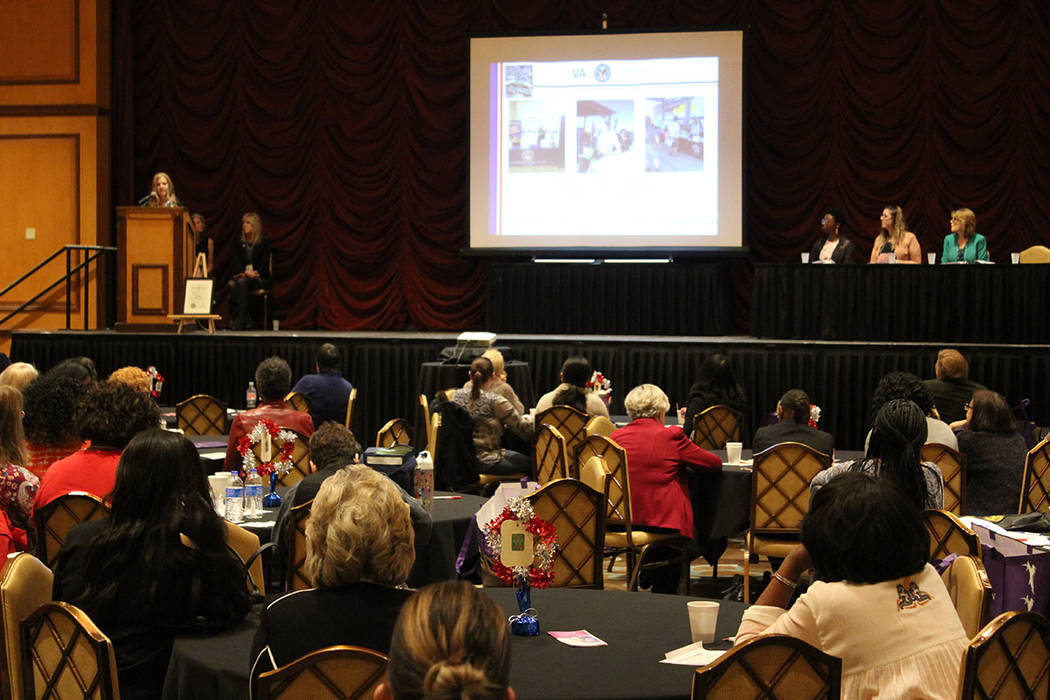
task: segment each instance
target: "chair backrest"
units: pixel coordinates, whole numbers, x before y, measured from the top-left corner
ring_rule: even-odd
[[[1037,444],[1026,456],[1021,496],[1018,513],[1037,511],[1050,512],[1050,437]]]
[[[419,394],[420,417],[421,419],[420,425],[422,425],[426,440],[427,448],[429,450],[430,444],[434,439],[431,428],[431,415],[429,409],[429,402],[425,394]]]
[[[535,420],[537,426],[542,424],[549,425],[557,429],[564,439],[569,455],[575,454],[576,446],[587,436],[586,427],[591,416],[574,408],[566,405],[556,405],[537,414]],[[575,465],[570,465],[573,470]]]
[[[278,484],[284,486],[291,486],[304,478],[312,472],[310,461],[309,439],[301,433],[291,428],[285,427],[279,427],[279,431],[286,431],[294,435],[294,443],[290,457],[292,464],[291,469],[278,477]],[[271,460],[284,447],[285,441],[280,438],[276,438],[271,441]],[[251,446],[257,460],[262,464],[262,441]]]
[[[841,693],[841,659],[831,656],[800,639],[783,635],[768,635],[754,638],[732,649],[711,665],[697,670],[694,676],[691,697],[695,700],[706,698],[732,698],[736,700],[811,700],[817,698],[839,698]]]
[[[997,616],[972,640],[964,653],[962,682],[959,699],[980,698],[984,700],[1004,700],[1018,698],[1035,698],[1044,699],[1050,697],[1050,621],[1036,613],[1012,611]]]
[[[345,419],[344,424],[347,429],[350,429],[354,406],[357,396],[357,387],[351,389],[348,398]]]
[[[200,394],[191,397],[177,404],[176,411],[177,427],[187,435],[228,435],[229,429],[227,418],[227,404],[211,395]]]
[[[993,593],[991,584],[984,566],[979,556],[961,555],[956,558],[941,575],[968,638],[973,638],[984,626],[990,607]]]
[[[395,418],[390,420],[378,431],[376,441],[376,446],[381,447],[391,447],[397,445],[411,445],[411,427],[406,420],[399,418]]]
[[[442,418],[441,414],[435,412],[431,417],[430,422],[430,427],[427,446],[427,450],[434,461],[437,449],[437,435],[442,423]]]
[[[606,492],[598,491],[575,479],[558,479],[549,483],[528,497],[536,516],[549,522],[556,529],[558,549],[553,562],[554,574],[553,586],[602,589],[603,585],[602,562],[604,552]]]
[[[1019,262],[1023,264],[1036,263],[1050,263],[1050,248],[1042,245],[1034,245],[1020,252],[1019,257]]]
[[[946,445],[938,443],[927,443],[920,450],[922,460],[935,463],[940,470],[943,478],[943,510],[953,513],[960,516],[966,514],[965,503],[966,481],[966,457],[956,450]]]
[[[600,435],[608,437],[617,427],[610,419],[603,415],[595,415],[590,418],[585,426],[585,431],[588,436],[595,435]]]
[[[333,646],[313,652],[277,669],[261,674],[256,684],[257,690],[253,700],[266,700],[310,698],[315,700],[331,698],[336,699],[371,699],[375,688],[384,677],[388,660],[386,656],[376,651],[356,646]]]
[[[23,654],[22,658],[26,697],[45,698],[96,698],[102,700],[119,697],[116,661],[112,643],[82,610],[63,602],[53,601],[42,605],[21,623]]]
[[[42,605],[50,601],[54,575],[41,561],[29,553],[22,552],[8,555],[0,572],[0,622],[3,626],[3,633],[0,639],[2,645],[3,671],[0,675],[0,694],[5,698],[24,698],[25,679],[23,674],[22,651],[23,647],[20,627],[21,621]]]
[[[286,403],[297,411],[309,413],[310,408],[310,403],[308,397],[298,392],[291,391],[283,398]]]
[[[59,553],[69,531],[78,524],[92,520],[109,517],[109,507],[97,496],[84,492],[71,492],[58,497],[35,511],[34,518],[37,534],[37,554],[44,564],[53,569]]]
[[[741,421],[741,412],[724,405],[716,405],[694,415],[691,437],[694,443],[704,449],[711,450],[723,449],[728,441],[740,441]]]
[[[309,521],[313,499],[307,502],[293,507],[289,510],[286,532],[286,548],[288,555],[285,577],[285,591],[301,590],[313,587],[313,582],[306,577],[305,570],[306,546],[306,528]]]
[[[577,447],[577,459],[582,474],[583,465],[597,457],[602,458],[602,465],[609,478],[607,506],[607,522],[630,529],[630,506],[626,451],[610,438],[593,434]]]
[[[958,517],[951,513],[943,510],[930,509],[923,512],[923,519],[927,530],[930,536],[930,552],[929,556],[931,561],[943,559],[951,554],[981,556],[981,547],[979,539],[975,532],[965,525]]]
[[[754,456],[751,508],[751,532],[762,534],[794,534],[798,532],[801,521],[808,509],[811,479],[818,473],[830,465],[831,457],[801,443],[788,442],[774,445]]]
[[[568,477],[568,470],[566,466],[568,451],[564,438],[558,429],[548,424],[540,424],[537,429],[534,444],[534,452],[537,482],[542,486],[554,480]]]
[[[240,559],[243,564],[253,556],[260,545],[259,537],[248,530],[236,524],[223,520],[226,533],[226,541],[228,546]],[[248,572],[250,579],[250,586],[254,589],[252,592],[266,593],[266,589],[262,558],[257,556],[253,561]]]

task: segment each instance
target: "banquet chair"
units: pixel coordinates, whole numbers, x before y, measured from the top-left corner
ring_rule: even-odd
[[[216,398],[205,394],[197,394],[177,404],[176,411],[177,427],[187,435],[226,435],[229,431],[227,416],[227,404]]]
[[[22,656],[22,639],[20,631],[20,622],[42,605],[50,601],[54,575],[43,563],[31,554],[22,552],[8,555],[0,573],[0,617],[3,627],[3,633],[0,639],[2,646],[3,671],[0,675],[0,696],[7,698],[25,698]]]
[[[83,522],[109,517],[110,508],[97,496],[84,492],[71,492],[56,498],[42,507],[37,508],[34,514],[37,543],[37,554],[41,561],[50,568],[53,568],[68,532],[75,526]]]
[[[429,449],[434,439],[432,432],[432,427],[431,414],[429,408],[429,403],[425,394],[419,394],[420,415],[421,421],[420,425],[422,425],[425,438],[426,449]]]
[[[279,430],[294,434],[294,442],[290,456],[291,468],[286,472],[278,476],[277,484],[286,487],[293,485],[313,472],[310,461],[309,439],[301,433],[291,428],[280,426]],[[284,447],[285,441],[280,438],[276,438],[271,441],[271,460]],[[269,461],[263,459],[262,451],[263,445],[261,441],[251,446],[256,459],[259,464]]]
[[[1033,245],[1019,253],[1019,263],[1026,264],[1050,263],[1050,248],[1042,245]]]
[[[249,584],[252,593],[265,593],[266,589],[262,558],[255,555],[260,546],[259,537],[245,528],[223,519],[223,524],[226,531],[226,540],[229,547],[248,568]]]
[[[377,447],[391,447],[397,445],[412,445],[410,424],[406,420],[399,418],[395,418],[388,421],[377,433],[376,444]]]
[[[537,414],[535,420],[536,426],[543,425],[549,425],[557,429],[564,439],[567,450],[566,455],[575,455],[576,446],[587,437],[586,427],[590,418],[588,414],[566,405],[555,405]],[[567,465],[574,471],[575,465]],[[576,474],[570,473],[566,476],[579,476]]]
[[[554,480],[565,478],[570,475],[566,465],[568,452],[565,440],[559,430],[551,425],[541,424],[537,429],[534,444],[535,471],[538,483],[542,486]]]
[[[753,469],[750,526],[745,536],[744,569],[744,601],[750,602],[750,569],[751,557],[761,555],[784,558],[799,544],[799,526],[808,509],[811,479],[820,471],[830,466],[831,457],[801,443],[788,442],[775,445],[755,455]]]
[[[740,442],[741,419],[742,413],[724,405],[716,405],[694,415],[691,438],[701,449],[712,450],[724,449],[727,442]]]
[[[590,418],[585,427],[586,436],[599,435],[608,437],[616,429],[616,425],[608,418],[602,415],[595,415]]]
[[[354,406],[357,396],[357,388],[352,388],[348,397],[345,419],[344,424],[347,429],[350,429]]]
[[[953,514],[944,510],[930,509],[923,512],[923,520],[930,537],[930,552],[929,557],[931,561],[944,559],[951,554],[981,557],[982,550],[979,539],[975,532]]]
[[[973,638],[984,626],[990,607],[993,593],[990,581],[980,556],[968,555],[961,555],[954,559],[947,569],[940,574],[968,638]]]
[[[262,306],[262,322],[261,329],[268,330],[270,325],[269,314],[269,306],[271,291],[263,286],[248,293],[249,300],[253,299],[260,299]],[[272,270],[273,268],[273,256],[271,255],[269,264],[271,281],[273,278]]]
[[[1038,511],[1050,512],[1050,437],[1037,444],[1026,456],[1019,509],[1019,513]]]
[[[297,411],[309,413],[310,408],[309,399],[304,395],[295,391],[291,391],[283,398],[286,403]]]
[[[708,698],[733,698],[737,700],[813,700],[819,698],[839,698],[841,693],[842,659],[829,655],[800,639],[783,635],[767,635],[754,638],[732,649],[712,664],[696,671],[694,676],[691,696],[693,700]]]
[[[921,460],[935,463],[940,470],[943,478],[943,510],[947,511],[959,516],[966,514],[965,503],[966,481],[966,457],[956,450],[946,445],[938,443],[926,443],[920,450]]]
[[[314,700],[336,699],[340,700],[357,699],[371,699],[375,689],[385,675],[388,660],[386,656],[376,651],[354,646],[341,645],[328,647],[308,654],[280,668],[260,674],[253,700],[268,700],[310,698]]]
[[[25,698],[95,698],[101,700],[120,698],[115,655],[111,641],[83,611],[59,600],[42,604],[21,623]]]
[[[310,513],[313,500],[307,502],[291,508],[288,515],[288,523],[285,535],[286,539],[287,561],[285,577],[285,591],[301,590],[313,587],[313,582],[306,577],[305,570],[306,548],[306,528],[310,518]]]
[[[437,447],[437,433],[441,426],[442,416],[435,412],[431,417],[430,422],[430,429],[428,432],[428,437],[427,448],[432,460],[435,458]]]
[[[1033,612],[1010,611],[999,615],[971,640],[963,656],[961,689],[958,697],[962,699],[1003,700],[1018,698],[1045,699],[1050,697],[1050,621]]]

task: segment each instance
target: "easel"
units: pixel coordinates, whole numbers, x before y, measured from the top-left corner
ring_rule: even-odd
[[[202,322],[207,321],[206,331],[210,334],[215,332],[214,322],[222,317],[220,315],[208,313],[209,314],[172,314],[168,315],[169,319],[177,322],[177,334],[181,334],[185,323],[188,321],[193,321],[197,323],[200,328],[205,328]],[[197,254],[193,268],[189,278],[193,279],[207,278],[207,265],[206,254],[202,252]]]

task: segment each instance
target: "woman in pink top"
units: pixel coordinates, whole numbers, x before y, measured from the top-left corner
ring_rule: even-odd
[[[920,264],[922,254],[920,245],[916,237],[912,232],[908,231],[903,212],[900,206],[890,205],[883,209],[880,221],[880,233],[875,239],[870,258],[870,263],[885,263],[890,261],[889,256],[893,254],[897,263]]]

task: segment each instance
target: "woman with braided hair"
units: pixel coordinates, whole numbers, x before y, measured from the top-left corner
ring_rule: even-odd
[[[497,380],[492,362],[487,357],[476,357],[471,364],[469,374],[470,381],[467,387],[456,389],[450,400],[463,406],[473,419],[473,441],[475,452],[483,473],[505,475],[531,472],[531,461],[527,455],[500,446],[504,428],[509,428],[522,439],[528,441],[532,436],[532,427],[507,399],[493,392],[492,387]]]
[[[913,504],[920,509],[943,507],[943,480],[940,470],[935,464],[921,461],[920,451],[927,438],[927,423],[924,413],[914,402],[902,399],[895,399],[883,404],[876,417],[865,459],[839,463],[817,474],[811,482],[811,496],[831,479],[840,474],[851,471],[860,471],[889,481],[896,485]]]

